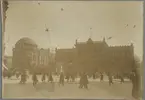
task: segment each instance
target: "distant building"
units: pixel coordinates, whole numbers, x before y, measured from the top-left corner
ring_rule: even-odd
[[[78,42],[76,39],[76,44],[75,44],[77,56],[76,58],[76,62],[77,66],[81,66],[79,67],[78,67],[80,71],[98,71],[101,66],[102,66],[103,69],[102,63],[103,65],[102,59],[103,61],[106,51],[106,50],[108,47],[107,42],[106,44],[105,39],[102,41],[92,41],[91,37],[90,39],[89,37],[88,41],[84,42]]]
[[[34,63],[37,61],[33,59],[35,54],[36,57],[37,55],[37,44],[32,40],[26,37],[27,38],[23,38],[18,41],[17,42],[15,45],[15,47],[13,49],[13,56],[12,60],[13,66],[12,64],[13,68],[15,68],[21,70],[28,69],[29,69],[29,70],[33,68],[34,64]]]
[[[75,58],[75,53],[76,55],[75,51],[76,49],[75,48],[63,49],[57,49],[56,47],[55,54],[56,67],[57,69],[56,68],[57,72],[61,72],[61,70],[64,70],[64,71],[69,70],[67,68],[68,64],[69,64],[73,62]],[[62,69],[61,68],[62,66]]]
[[[51,63],[50,61],[52,61],[51,58],[50,54],[50,50],[48,49],[42,49],[44,48],[38,49],[38,48],[36,43],[32,40],[28,38],[23,38],[21,39],[15,44],[15,48],[13,48],[13,52],[12,63],[13,63],[12,67],[18,70],[22,70],[26,69],[40,73],[47,72],[50,70],[49,67]]]
[[[78,42],[76,39],[75,48],[65,49],[56,49],[56,62],[59,63],[67,65],[69,65],[69,63],[72,63],[73,69],[74,70],[77,72],[87,71],[88,72],[93,73],[97,71],[100,72],[112,72],[116,73],[125,72],[129,72],[132,70],[132,66],[134,57],[133,45],[121,46],[108,46],[104,38],[102,41],[94,41],[90,38],[85,42]]]

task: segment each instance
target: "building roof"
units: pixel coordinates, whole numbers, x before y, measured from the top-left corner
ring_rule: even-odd
[[[97,47],[100,46],[98,47],[102,46],[106,46],[104,45],[108,46],[106,42],[104,41],[94,41],[90,38],[85,42],[77,42],[76,45],[77,47],[84,48],[88,46],[85,44],[92,44]]]
[[[124,45],[120,46],[111,46],[107,49],[112,50],[117,52],[118,51],[123,51],[121,52],[128,51],[129,51],[133,49],[131,45]]]
[[[64,49],[57,49],[56,52],[74,52],[76,50],[73,48],[67,48],[69,49],[66,48]]]
[[[31,39],[27,37],[23,37],[25,38],[21,38],[21,39],[17,41],[16,45],[18,45],[24,43],[36,46],[38,45],[35,43],[36,42]]]

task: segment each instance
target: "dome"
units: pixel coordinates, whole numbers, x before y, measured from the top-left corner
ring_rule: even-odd
[[[36,42],[31,39],[27,37],[23,37],[25,38],[20,38],[22,39],[18,40],[15,46],[21,44],[25,44],[23,43],[29,44],[35,46],[37,46],[37,44],[35,43]]]

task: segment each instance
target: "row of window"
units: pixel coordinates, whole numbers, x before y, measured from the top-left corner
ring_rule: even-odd
[[[47,65],[49,61],[49,57],[47,56],[37,56],[37,55],[32,53],[32,60],[37,62],[37,60],[39,64],[42,64]],[[37,57],[38,57],[38,58],[37,59]]]

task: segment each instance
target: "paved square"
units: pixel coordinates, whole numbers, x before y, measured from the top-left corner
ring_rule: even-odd
[[[84,89],[79,89],[78,86],[79,86],[78,82],[74,83],[66,83],[66,81],[64,86],[59,86],[58,81],[54,82],[55,83],[51,83],[45,82],[47,83],[41,83],[41,82],[34,87],[32,84],[32,83],[29,79],[28,82],[25,84],[18,84],[19,80],[11,80],[5,79],[3,80],[4,84],[4,93],[3,98],[50,98],[48,99],[53,98],[53,99],[62,98],[132,98],[131,94],[132,88],[132,83],[128,81],[127,81],[123,84],[118,83],[120,82],[114,81],[114,84],[111,86],[110,87],[107,81],[107,80],[103,82],[95,81],[91,81],[91,79],[88,86],[89,88],[88,90]],[[57,80],[59,79],[54,79]]]

